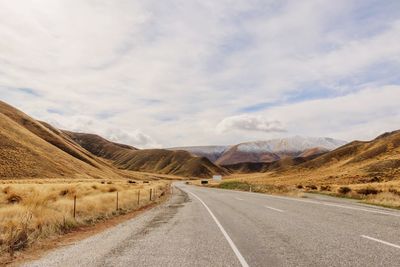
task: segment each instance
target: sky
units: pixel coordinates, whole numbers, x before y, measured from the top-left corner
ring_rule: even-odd
[[[400,129],[400,0],[306,0],[302,1],[216,0],[125,0],[113,1],[89,0],[0,0],[0,99],[20,109],[37,119],[44,120],[61,129],[99,134],[111,140],[128,144],[141,148],[204,145],[224,145],[250,141],[293,136],[324,136],[344,140],[369,140],[385,132]]]

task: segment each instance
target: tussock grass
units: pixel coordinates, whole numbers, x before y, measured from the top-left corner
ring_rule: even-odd
[[[381,206],[393,208],[400,209],[400,195],[392,192],[382,192],[377,194],[371,195],[362,200],[364,201],[363,202],[370,204],[379,205]]]
[[[253,184],[249,183],[246,181],[238,181],[232,180],[234,181],[224,181],[214,186],[219,188],[226,189],[245,191],[250,191],[260,193],[278,194],[289,195],[302,196],[301,192],[298,191],[296,187],[290,186],[281,185],[263,184]]]
[[[153,201],[163,194],[168,187],[167,183],[161,181],[146,183],[129,183],[125,180],[111,182],[113,184],[102,183],[98,181],[84,181],[72,183],[27,183],[0,183],[0,256],[8,252],[11,256],[16,251],[26,248],[38,240],[57,234],[62,234],[76,227],[94,223],[141,207],[150,204],[150,187],[156,195]],[[74,197],[76,197],[76,218],[73,217]],[[138,196],[140,190],[140,202],[138,205]],[[117,208],[117,192],[118,196],[118,211]]]

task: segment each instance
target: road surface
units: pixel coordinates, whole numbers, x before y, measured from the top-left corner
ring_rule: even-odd
[[[133,219],[92,237],[52,252],[35,262],[31,262],[25,266],[193,266],[400,266],[400,211],[359,204],[354,201],[313,195],[309,198],[296,198],[196,187],[177,182],[172,198],[167,202]]]

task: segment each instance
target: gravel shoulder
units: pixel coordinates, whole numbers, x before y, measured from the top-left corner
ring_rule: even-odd
[[[86,239],[53,251],[39,260],[26,263],[22,266],[144,266],[240,266],[227,242],[200,203],[191,200],[188,194],[176,188],[171,198],[166,202],[146,212],[135,218],[120,224],[110,229]]]

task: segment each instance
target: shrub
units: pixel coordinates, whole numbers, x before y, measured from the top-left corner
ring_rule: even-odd
[[[60,191],[59,195],[62,196],[66,196],[69,192],[69,190],[67,189],[63,189],[65,190]]]
[[[388,191],[393,194],[396,195],[400,196],[400,191],[397,190],[393,188],[390,188]]]
[[[338,193],[341,194],[346,194],[352,191],[351,188],[347,187],[341,187],[338,189]]]
[[[300,185],[297,185],[296,188],[299,189],[303,189],[303,187],[300,183]]]
[[[108,191],[111,192],[116,192],[117,190],[117,188],[113,187],[111,187],[111,189],[110,187]]]
[[[368,188],[363,188],[355,191],[359,194],[366,195],[375,195],[379,193],[379,190],[376,189],[372,187],[366,187]]]
[[[317,190],[318,189],[316,185],[307,185],[306,187],[309,189],[313,190]]]
[[[320,188],[321,191],[331,191],[331,186],[327,185],[322,185]]]
[[[6,198],[8,199],[6,199],[9,204],[14,204],[18,203],[22,201],[22,197],[16,194],[11,194],[11,195]]]
[[[221,182],[218,187],[225,189],[236,189],[245,191],[249,191],[250,187],[250,185],[248,183],[236,181],[228,181],[226,182]]]

